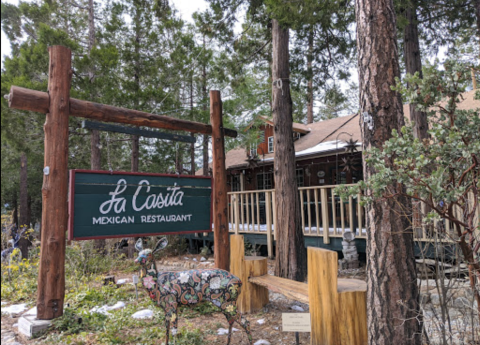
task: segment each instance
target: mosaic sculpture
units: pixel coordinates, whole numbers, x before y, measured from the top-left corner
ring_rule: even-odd
[[[178,307],[182,305],[194,305],[201,302],[209,301],[216,305],[226,317],[229,324],[229,328],[227,345],[230,344],[233,323],[236,322],[246,331],[250,344],[253,344],[249,323],[237,310],[236,302],[241,290],[242,283],[239,278],[226,271],[218,269],[202,269],[177,272],[158,272],[154,258],[154,253],[166,247],[168,242],[165,237],[157,243],[154,249],[144,249],[142,238],[137,241],[135,247],[139,254],[135,262],[141,265],[141,283],[157,306],[161,307],[165,311],[166,334],[166,345],[168,345],[170,326],[173,325],[172,334],[176,342],[178,315]]]

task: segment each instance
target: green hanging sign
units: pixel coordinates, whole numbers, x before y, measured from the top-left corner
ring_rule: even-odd
[[[79,240],[100,239],[122,237],[136,237],[171,234],[181,234],[211,231],[212,178],[208,177],[203,177],[101,171],[79,170],[70,170],[69,222],[69,240]]]

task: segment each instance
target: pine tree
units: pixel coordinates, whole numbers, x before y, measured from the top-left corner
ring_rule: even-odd
[[[407,217],[398,215],[404,214],[401,205],[408,205],[405,199],[395,200],[373,200],[367,210],[367,289],[367,319],[369,344],[421,344],[421,325],[417,318],[419,314],[419,292],[416,283],[416,277],[413,235],[408,229],[409,223]],[[403,109],[400,95],[384,85],[394,85],[396,77],[400,76],[396,38],[396,19],[392,1],[380,2],[372,0],[356,0],[357,31],[361,114],[373,117],[373,130],[366,124],[362,126],[363,150],[375,147],[381,148],[384,142],[392,136],[392,130],[399,130],[403,123]],[[376,168],[364,162],[364,175],[366,180],[376,173]],[[386,167],[390,166],[393,161],[385,161]]]

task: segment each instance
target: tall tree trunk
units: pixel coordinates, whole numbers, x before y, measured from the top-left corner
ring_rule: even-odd
[[[191,175],[195,175],[195,144],[193,141],[190,146],[191,169]],[[190,102],[191,120],[195,121],[194,116],[193,109],[194,105],[193,96],[193,75],[191,76],[190,85]],[[190,133],[190,135],[193,139],[195,137],[194,133]]]
[[[94,170],[101,170],[101,160],[100,139],[100,132],[97,130],[92,130],[91,133],[91,169]]]
[[[191,169],[191,175],[195,175],[196,174],[195,155],[195,143],[191,143],[190,148]],[[192,138],[196,138],[195,137],[194,133],[190,133],[190,135]]]
[[[209,154],[208,150],[209,144],[209,136],[204,134],[203,139],[202,149],[203,157],[202,155],[203,161],[203,175],[208,177],[209,171]],[[207,107],[206,102],[208,98],[207,91],[207,77],[206,66],[205,61],[202,67],[202,84],[203,104],[202,108],[205,113],[207,112]],[[205,50],[205,36],[203,36],[203,47]]]
[[[27,155],[23,152],[21,153],[20,162],[20,204],[19,223],[18,227],[20,232],[25,229],[28,229],[30,225],[28,218],[28,195],[27,172]],[[28,252],[29,242],[25,236],[22,236],[18,244],[22,254],[22,258],[28,258]]]
[[[416,279],[413,236],[409,230],[409,223],[400,204],[407,205],[407,200],[375,200],[367,207],[367,317],[369,340],[370,345],[387,344],[421,344],[421,323],[416,319],[419,315],[419,294]],[[392,0],[379,1],[373,0],[356,0],[357,38],[359,64],[360,107],[362,115],[365,111],[373,117],[374,129],[370,130],[361,120],[363,151],[373,148],[382,148],[384,142],[390,138],[393,129],[399,130],[404,124],[402,102],[399,94],[391,90],[390,86],[395,84],[395,77],[399,77],[398,50],[396,39],[396,18]],[[375,168],[364,163],[364,175],[367,180],[376,173]],[[393,161],[387,161],[387,166],[391,165]]]
[[[13,211],[12,212],[12,224],[18,227],[19,223],[18,212],[18,202],[16,196],[12,202]]]
[[[277,238],[275,275],[299,281],[304,281],[307,274],[307,259],[303,231],[300,224],[301,210],[296,178],[295,159],[295,154],[292,129],[293,119],[292,101],[290,92],[289,57],[289,28],[282,28],[277,21],[273,19],[272,27],[273,57],[272,77],[273,81],[273,111],[274,133],[274,165],[276,200],[276,214]]]
[[[91,130],[90,142],[91,150],[91,170],[101,170],[101,160],[100,137],[100,131],[93,129],[95,130]],[[89,32],[88,47],[88,51],[90,55],[95,45],[96,38],[95,23],[94,8],[94,4],[93,0],[89,0],[88,5],[88,24]],[[89,81],[91,85],[90,98],[91,101],[95,101],[95,93],[93,90],[93,85],[95,77],[95,66],[91,64],[88,71]],[[94,240],[94,247],[99,251],[104,251],[106,243],[105,239]]]
[[[477,25],[477,37],[480,45],[480,0],[476,0],[474,4],[475,4],[476,21]],[[477,90],[477,83],[475,73],[476,72],[473,68],[471,71],[472,75],[472,81],[474,91],[476,88]]]
[[[406,69],[406,72],[412,75],[418,72],[420,78],[423,78],[421,57],[418,31],[417,8],[417,2],[414,0],[414,1],[407,3],[404,13],[407,24],[404,29],[404,53]],[[428,138],[428,129],[427,114],[416,109],[416,104],[409,104],[410,118],[414,123],[413,132],[415,137],[421,140]],[[422,210],[422,205],[418,202],[414,202],[412,206],[414,231],[422,231],[423,222],[424,216]],[[424,210],[426,215],[432,209],[428,208]],[[433,230],[433,226],[428,229],[430,234]]]
[[[420,78],[423,78],[422,71],[422,67],[418,29],[418,24],[416,11],[417,5],[415,0],[407,5],[405,12],[406,19],[408,23],[404,30],[404,54],[405,58],[406,72],[412,75],[418,71]],[[415,109],[415,104],[410,104],[409,108],[411,116],[411,121],[415,121],[414,132],[414,136],[420,139],[424,139],[428,137],[428,129],[427,116],[425,112],[422,112]]]
[[[476,23],[477,21],[477,34],[479,41],[480,39],[480,0],[476,0],[475,3]]]
[[[313,64],[312,65],[313,59],[313,51],[314,35],[313,26],[309,33],[308,41],[309,47],[308,46],[307,64],[308,74],[307,97],[308,101],[307,106],[307,124],[313,123],[314,119],[313,114],[313,72],[312,68]]]
[[[176,173],[182,175],[183,173],[183,151],[180,145],[177,142],[176,147],[176,154],[175,167]]]
[[[134,77],[134,91],[135,95],[134,100],[134,106],[135,110],[139,110],[139,100],[141,87],[140,86],[140,63],[141,65],[140,56],[140,40],[141,36],[140,19],[140,11],[137,6],[135,17],[135,30],[136,34],[135,41],[135,64],[134,68],[135,72]],[[132,144],[131,161],[131,172],[138,172],[139,168],[139,136],[133,135],[131,137]]]
[[[139,170],[139,136],[133,135],[131,137],[132,148],[131,157],[131,171],[134,172],[138,172]]]
[[[32,198],[30,194],[28,194],[27,201],[27,224],[31,225],[33,221],[32,220]]]
[[[132,150],[131,153],[131,171],[134,172],[138,172],[139,170],[139,136],[133,135],[131,137]],[[128,247],[127,252],[128,258],[134,258],[135,252],[135,243],[138,238],[136,237],[130,237],[127,241]]]

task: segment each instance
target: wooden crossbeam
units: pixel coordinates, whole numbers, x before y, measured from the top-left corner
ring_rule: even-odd
[[[82,123],[82,128],[99,130],[104,131],[120,133],[135,135],[144,137],[161,139],[175,141],[179,142],[194,143],[197,141],[194,137],[174,134],[149,130],[142,129],[134,127],[129,127],[109,124],[84,120]]]
[[[212,126],[202,123],[178,119],[162,115],[152,114],[140,111],[107,105],[70,98],[70,107],[69,112],[71,116],[86,118],[102,122],[120,123],[146,127],[157,128],[172,130],[179,130],[196,133],[212,135]],[[47,114],[50,110],[50,98],[48,93],[12,86],[8,97],[9,101],[9,107],[21,110],[32,111]],[[233,138],[237,137],[237,131],[227,128],[223,128],[224,135]]]

